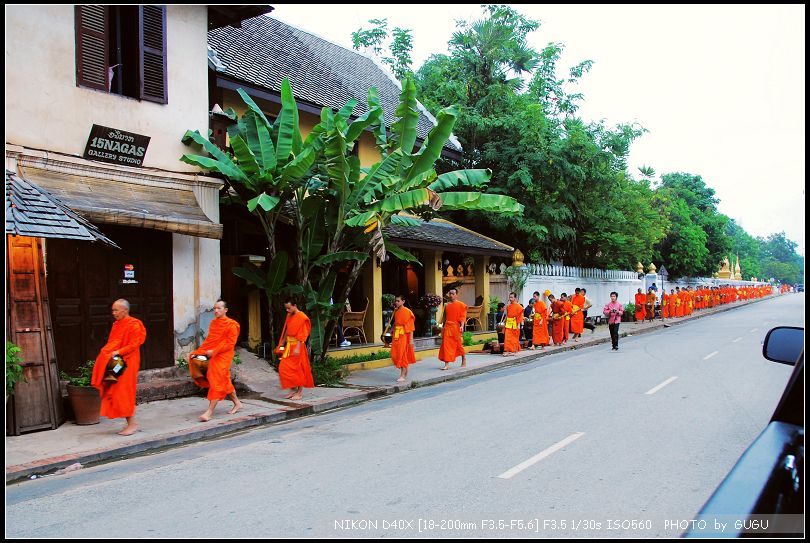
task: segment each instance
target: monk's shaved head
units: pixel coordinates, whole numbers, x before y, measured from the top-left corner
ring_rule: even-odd
[[[112,314],[115,320],[120,320],[129,316],[130,305],[128,301],[124,299],[117,299],[112,305]]]
[[[123,299],[118,299],[112,304],[114,305],[118,304],[128,311],[130,310],[130,304],[127,300]]]

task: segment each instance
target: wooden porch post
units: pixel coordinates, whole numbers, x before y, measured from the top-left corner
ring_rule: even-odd
[[[443,274],[439,267],[443,252],[431,250],[423,250],[423,260],[425,276],[425,293],[433,293],[443,297]],[[437,319],[441,319],[442,315],[443,303],[437,311]]]
[[[382,313],[382,272],[381,267],[377,265],[376,258],[373,258],[366,262],[362,273],[363,289],[363,294],[369,298],[369,304],[364,323],[364,331],[368,342],[373,343],[378,343],[383,332]],[[360,308],[352,308],[356,311],[360,311]]]
[[[475,297],[483,296],[483,308],[482,315],[485,316],[489,313],[489,300],[490,294],[489,273],[488,269],[490,256],[475,256],[474,264],[475,268]]]
[[[253,289],[248,295],[248,315],[249,329],[248,340],[250,348],[253,349],[261,342],[261,320],[261,292],[257,289]]]

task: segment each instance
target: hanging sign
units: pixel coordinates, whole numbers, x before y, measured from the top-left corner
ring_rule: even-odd
[[[124,264],[124,277],[121,284],[136,284],[139,282],[135,278],[135,272],[134,265],[130,264]]]
[[[84,158],[122,165],[142,167],[145,154],[149,143],[150,137],[93,124],[84,153]]]

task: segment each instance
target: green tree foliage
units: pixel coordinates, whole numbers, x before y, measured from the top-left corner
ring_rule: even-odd
[[[731,242],[731,253],[735,255],[739,256],[741,272],[744,279],[749,279],[752,277],[763,278],[762,255],[761,245],[760,241],[750,235],[732,219],[728,219],[726,230],[726,234]]]
[[[783,231],[769,236],[765,239],[758,238],[761,248],[762,264],[762,274],[764,278],[773,278],[779,282],[791,284],[804,283],[804,258],[796,253],[797,243],[788,239]]]
[[[732,243],[726,232],[728,217],[718,212],[716,206],[719,201],[715,196],[715,191],[706,185],[701,176],[687,173],[663,174],[660,186],[656,189],[663,214],[669,217],[671,226],[665,238],[658,244],[655,257],[666,265],[671,277],[690,276],[710,276],[718,270],[721,262],[731,251]]]
[[[384,63],[389,66],[398,79],[402,79],[408,74],[412,72],[412,61],[411,54],[413,47],[411,29],[403,29],[396,26],[392,31],[392,37],[388,46],[390,54],[385,56],[383,49],[384,42],[388,39],[387,19],[372,19],[367,21],[374,26],[367,30],[362,28],[352,33],[353,48],[357,50],[368,49]]]
[[[223,175],[250,211],[264,225],[271,257],[265,271],[253,266],[234,269],[235,273],[265,291],[270,307],[279,307],[283,296],[294,295],[312,322],[311,345],[315,364],[324,364],[328,340],[365,262],[370,256],[383,260],[387,251],[404,260],[415,260],[413,256],[391,243],[381,231],[388,224],[414,224],[415,220],[399,214],[406,212],[429,220],[438,209],[471,209],[510,214],[522,213],[522,206],[507,196],[477,192],[488,184],[491,173],[485,170],[457,170],[438,175],[433,166],[452,131],[458,113],[451,107],[438,112],[435,125],[419,148],[415,148],[418,113],[413,80],[409,75],[402,83],[402,92],[390,136],[386,133],[382,109],[374,87],[368,91],[368,112],[349,123],[356,101],[351,99],[338,113],[323,107],[320,121],[302,141],[298,121],[298,111],[288,79],[282,83],[282,111],[272,124],[248,95],[239,89],[248,111],[229,129],[231,148],[223,151],[196,132],[187,131],[182,141],[206,150],[210,156],[184,155],[180,160]],[[358,139],[367,129],[374,133],[382,159],[369,168],[361,168],[359,158],[352,152]],[[275,225],[282,214],[292,221],[296,236],[293,255],[275,251]],[[338,267],[349,267],[348,279],[340,292],[335,290]]]

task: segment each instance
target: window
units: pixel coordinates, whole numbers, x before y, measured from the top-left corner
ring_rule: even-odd
[[[135,98],[164,104],[168,103],[166,53],[166,8],[162,6],[114,6],[84,5],[75,7],[76,19],[76,57],[77,85]]]

